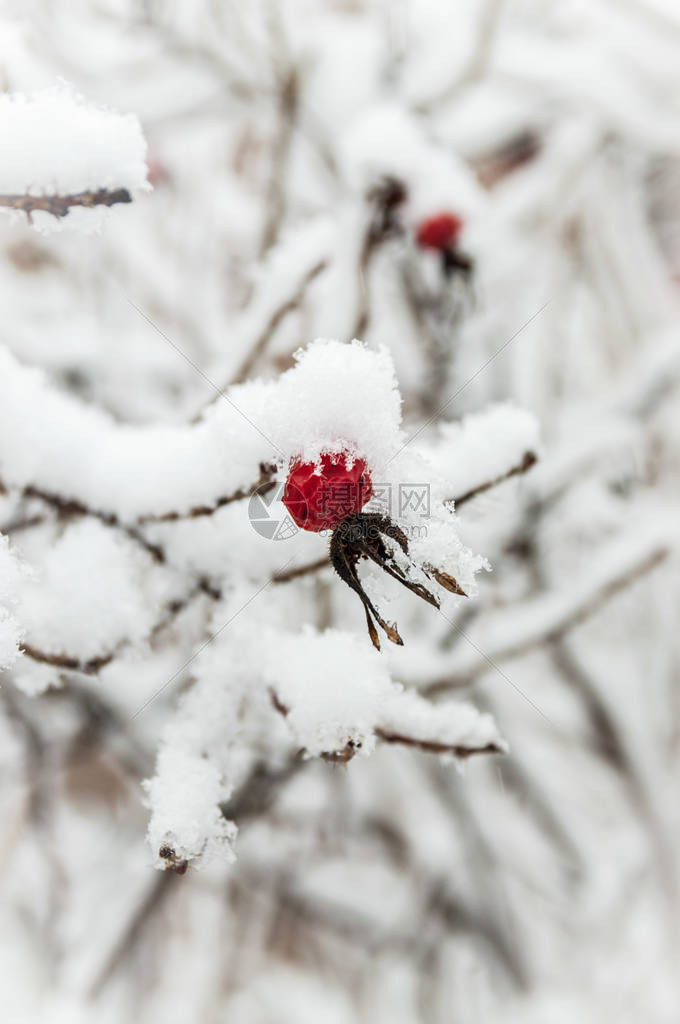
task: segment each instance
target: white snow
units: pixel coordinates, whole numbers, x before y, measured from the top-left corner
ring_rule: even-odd
[[[312,756],[341,751],[350,741],[360,754],[369,755],[375,747],[374,728],[382,703],[394,693],[396,688],[390,679],[386,664],[363,638],[336,631],[315,634],[310,628],[299,635],[276,635],[268,646],[264,669],[265,681],[273,690],[281,704],[288,709],[286,720],[297,742]]]
[[[14,663],[19,654],[19,644],[23,635],[23,630],[16,616],[17,590],[26,571],[21,565],[10,548],[9,539],[0,533],[0,670],[7,668]]]
[[[146,145],[138,119],[132,114],[124,115],[89,104],[68,85],[62,84],[32,94],[6,93],[0,96],[0,150],[3,154],[0,169],[0,194],[41,196],[48,195],[63,196],[87,191],[125,189],[133,192],[150,188],[146,180]],[[48,230],[77,222],[77,226],[91,227],[100,223],[103,211],[99,208],[88,210],[74,208],[64,219],[39,211],[32,215],[37,227]]]
[[[420,437],[413,441],[414,448],[421,449],[424,457],[449,486],[449,498],[463,495],[486,483],[492,482],[521,463],[525,453],[540,454],[539,428],[537,418],[528,411],[506,403],[500,403],[488,407],[481,412],[467,415],[460,421],[440,424],[433,442],[419,445]]]
[[[152,810],[148,830],[148,839],[158,867],[163,867],[165,860],[158,852],[167,843],[179,860],[193,861],[199,859],[207,863],[217,855],[234,860],[232,846],[237,833],[236,826],[221,815],[219,803],[230,794],[215,764],[201,756],[200,752],[186,751],[175,745],[171,747],[160,746],[155,777],[146,783],[146,793]]]
[[[311,756],[339,753],[350,744],[355,752],[365,757],[374,751],[378,729],[423,742],[479,747],[492,743],[502,744],[493,719],[470,705],[456,702],[435,705],[391,680],[387,661],[361,637],[331,629],[319,634],[308,627],[302,633],[272,636],[265,659],[264,677],[285,711],[285,719],[297,742]]]
[[[348,449],[364,456],[377,476],[400,445],[400,398],[388,352],[373,352],[357,342],[350,346],[321,339],[300,352],[296,366],[274,382],[253,382],[234,388],[207,411],[200,424],[183,427],[134,427],[115,423],[108,415],[53,390],[39,372],[22,366],[0,347],[0,477],[7,485],[24,486],[30,483],[84,502],[93,508],[113,511],[125,518],[175,510],[186,511],[193,506],[207,503],[257,481],[260,461],[278,460],[286,467],[292,458],[317,459],[321,452]]]
[[[237,730],[237,709],[242,690],[234,676],[229,677],[231,685],[225,684],[225,673],[214,675],[202,668],[215,656],[209,649],[194,667],[201,680],[182,699],[160,742],[154,776],[143,784],[151,812],[148,829],[148,839],[156,867],[167,867],[167,860],[158,855],[163,844],[169,844],[178,859],[208,864],[215,857],[234,860],[233,845],[237,832],[237,826],[222,815],[219,805],[231,795],[233,781],[228,775],[228,760]]]
[[[125,115],[87,104],[83,98],[64,85],[30,95],[5,93],[0,99],[0,139],[4,156],[0,170],[0,192],[20,194],[68,194],[101,188],[122,188],[135,189],[143,187],[146,179],[145,145],[138,119],[133,115]]]
[[[347,447],[366,459],[373,473],[379,475],[400,444],[401,400],[391,358],[387,350],[372,351],[357,340],[348,345],[333,340],[319,340],[298,353],[296,366],[281,377],[267,415],[272,438],[285,459],[301,456],[304,461],[316,461],[323,451],[337,451]]]
[[[40,571],[36,571],[17,588],[18,612],[25,629],[26,642],[44,652],[55,655],[66,653],[84,661],[111,653],[123,641],[134,644],[146,637],[159,615],[159,604],[163,586],[162,579],[149,573],[151,557],[118,531],[108,528],[96,520],[86,520],[70,525],[45,554]]]
[[[434,704],[413,691],[403,690],[394,694],[381,710],[375,725],[386,733],[409,737],[416,741],[470,749],[482,749],[491,743],[503,751],[508,748],[500,735],[493,717],[489,714],[481,712],[471,704],[458,701],[451,701]]]

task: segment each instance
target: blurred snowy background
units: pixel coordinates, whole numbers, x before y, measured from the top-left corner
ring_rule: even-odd
[[[82,156],[103,187],[136,189],[132,203],[67,215],[0,213],[0,628],[0,652],[8,651],[0,692],[0,987],[5,1021],[275,1024],[440,1024],[493,1021],[672,1024],[680,1017],[678,581],[680,318],[680,12],[671,0],[253,0],[26,1],[1,7],[0,82],[4,92],[36,93],[66,82],[90,103],[137,117],[147,144],[149,190],[140,187],[140,134],[129,119],[110,137],[100,119],[69,121],[54,93],[24,132],[10,107],[0,108],[0,194],[59,189],[44,167],[55,150],[66,179]],[[386,364],[369,356],[346,381],[332,348],[310,350],[307,393],[275,381],[316,337],[357,338],[389,350],[403,397],[404,434],[461,498],[512,469],[539,424],[538,466],[460,503],[460,542],[490,560],[472,599],[452,598],[443,616],[406,594],[391,597],[406,647],[373,657],[357,600],[320,560],[325,542],[309,533],[273,543],[253,530],[245,500],[200,519],[124,527],[126,522],[201,503],[254,482],[267,445],[246,423],[222,435],[220,390],[262,377],[229,394],[292,455],[297,411],[350,423],[379,464],[397,436]],[[401,681],[433,703],[461,699],[455,730],[510,751],[455,761],[385,742],[344,764],[291,756],[318,741],[318,721],[276,715],[254,669],[293,699],[303,674],[331,701],[344,684],[379,695]],[[454,261],[417,243],[420,224],[443,211],[461,220]],[[154,870],[165,835],[183,827],[180,872]],[[479,568],[460,553],[458,570]]]

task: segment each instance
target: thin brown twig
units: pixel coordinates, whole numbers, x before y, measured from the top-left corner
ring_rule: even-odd
[[[311,282],[325,270],[328,264],[327,259],[320,259],[305,273],[293,294],[274,310],[234,375],[229,386],[240,384],[246,380],[265,351],[278,327],[288,314],[296,310],[300,305]]]
[[[481,754],[505,754],[504,748],[492,742],[479,746],[446,743],[441,741],[423,739],[376,726],[373,731],[375,736],[383,742],[408,746],[426,753],[453,755],[462,759]],[[321,752],[321,758],[329,762],[346,764],[354,757],[358,749],[357,743],[350,739],[342,749]],[[273,708],[284,718],[288,717],[291,709],[280,698],[274,689],[270,689],[270,697]]]
[[[110,651],[86,660],[64,652],[56,653],[47,652],[31,644],[23,643],[21,649],[25,656],[38,663],[45,664],[64,671],[71,671],[90,676],[95,675],[103,668],[114,660],[131,642],[127,639],[123,639]],[[216,601],[221,596],[219,591],[215,590],[205,578],[201,578],[196,585],[185,597],[169,603],[163,615],[150,630],[149,637],[152,640],[173,622],[180,613],[201,593]]]
[[[327,932],[349,944],[351,948],[369,951],[372,956],[379,950],[395,950],[412,956],[423,953],[423,934],[419,918],[410,930],[387,929],[374,918],[339,900],[329,900],[310,895],[292,885],[293,881],[285,872],[278,878],[249,869],[231,876],[230,883],[235,888],[245,888],[263,899],[273,899],[278,907],[319,932]],[[436,915],[448,932],[466,934],[488,946],[508,973],[513,982],[520,988],[525,986],[526,979],[516,951],[506,943],[502,942],[488,921],[449,890],[443,880],[419,872],[416,876],[419,890],[428,892],[425,921]]]
[[[94,675],[113,660],[117,653],[117,649],[104,655],[94,657],[85,661],[77,657],[63,653],[55,654],[43,651],[32,645],[23,642],[21,650],[23,654],[36,662],[49,665],[63,670],[76,671],[86,675]]]
[[[157,515],[144,515],[136,521],[141,524],[167,522],[199,518],[213,515],[222,508],[231,503],[251,497],[257,492],[264,494],[276,485],[272,479],[276,472],[276,467],[270,464],[261,463],[260,468],[260,476],[253,484],[238,489],[230,494],[219,497],[210,505],[195,506],[184,512],[173,511]]]
[[[148,541],[136,527],[121,522],[115,514],[92,508],[79,501],[33,485],[28,485],[20,489],[24,498],[38,500],[54,509],[59,519],[67,519],[80,516],[88,516],[97,519],[105,525],[122,530],[128,537],[141,545],[151,556],[156,563],[162,564],[165,560],[165,553],[159,545]],[[9,522],[0,532],[11,533],[41,525],[46,521],[46,516],[36,515]],[[0,479],[0,494],[8,494],[8,489]]]
[[[369,219],[362,240],[357,263],[358,301],[352,337],[362,339],[365,335],[371,319],[370,276],[372,262],[377,250],[388,238],[400,235],[403,231],[399,218],[399,210],[407,197],[406,188],[402,182],[392,177],[386,177],[375,183],[367,193]]]
[[[328,555],[324,555],[322,558],[300,566],[283,571],[277,572],[272,575],[272,582],[276,584],[287,583],[306,575],[310,574],[330,566]]]
[[[515,476],[523,474],[532,468],[537,462],[537,455],[532,451],[526,451],[520,462],[501,475],[493,479],[476,486],[453,500],[456,509],[460,508],[460,506],[480,494]]]
[[[276,242],[286,211],[286,196],[285,189],[286,175],[293,138],[295,132],[299,101],[298,76],[295,68],[290,68],[280,78],[278,94],[279,122],[272,149],[271,169],[265,202],[266,216],[260,247],[260,258],[263,258]]]
[[[91,984],[89,991],[90,998],[95,999],[107,984],[120,966],[133,952],[148,922],[157,914],[160,907],[164,904],[174,885],[179,884],[174,879],[173,872],[167,871],[153,876],[143,897],[136,906],[133,914],[126,923],[113,948]]]
[[[404,734],[388,731],[379,727],[374,730],[376,736],[384,742],[409,746],[428,753],[441,754],[451,754],[461,759],[480,754],[504,754],[505,750],[498,744],[491,742],[481,746],[474,746],[462,744],[454,744],[422,739]]]
[[[124,523],[114,514],[91,508],[79,500],[68,498],[32,485],[28,486],[22,489],[24,497],[37,499],[54,508],[59,519],[67,519],[72,517],[87,516],[97,519],[105,525],[119,529],[131,539],[143,547],[157,564],[165,563],[165,554],[160,545],[151,542],[134,526]]]
[[[29,529],[33,528],[46,522],[47,516],[36,514],[37,515],[27,516],[20,518],[16,518],[7,522],[6,524],[0,527],[0,533],[7,535],[14,534]]]
[[[53,195],[37,196],[22,194],[0,194],[0,206],[24,212],[30,217],[33,212],[40,211],[46,212],[58,218],[66,217],[71,209],[77,206],[87,208],[98,206],[110,207],[116,204],[132,202],[132,197],[129,191],[123,188],[111,190],[102,188],[97,190],[84,191],[66,195]]]

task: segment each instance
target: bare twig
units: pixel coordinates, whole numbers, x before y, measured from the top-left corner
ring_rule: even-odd
[[[427,753],[442,754],[451,754],[461,759],[480,754],[504,754],[505,750],[497,744],[491,743],[480,746],[461,744],[449,744],[438,741],[433,741],[384,730],[380,728],[375,728],[375,735],[384,742],[409,746]]]
[[[86,660],[67,653],[53,653],[42,650],[31,644],[22,644],[22,653],[35,662],[50,665],[60,670],[76,672],[86,675],[95,675],[103,668],[114,660],[131,642],[127,639],[122,639],[113,650]],[[204,594],[214,600],[219,599],[220,593],[212,588],[206,579],[202,578],[184,598],[173,601],[167,607],[164,614],[151,629],[149,636],[152,640],[164,629],[168,627],[196,596]]]
[[[229,504],[250,497],[258,491],[263,495],[274,487],[275,483],[272,478],[276,472],[276,466],[262,463],[260,467],[260,476],[254,483],[229,494],[218,498],[210,505],[196,506],[185,512],[173,511],[157,515],[147,515],[137,519],[140,524],[158,522],[174,522],[179,520],[194,519],[213,515],[222,508]]]
[[[231,385],[239,384],[246,380],[265,351],[278,327],[287,315],[299,307],[310,284],[327,266],[327,260],[321,259],[314,264],[304,275],[293,294],[274,310],[231,380]]]
[[[75,499],[66,498],[56,493],[47,491],[30,484],[22,490],[24,497],[37,499],[52,507],[56,512],[59,519],[87,516],[98,519],[105,525],[119,529],[131,539],[143,547],[157,564],[165,563],[165,554],[161,546],[151,542],[134,526],[122,523],[114,513],[109,513],[94,509]]]
[[[453,500],[457,510],[460,506],[480,494],[515,476],[523,474],[533,467],[537,461],[537,455],[532,451],[526,451],[519,463],[495,479],[485,482],[471,489]]]
[[[0,526],[0,533],[7,535],[13,534],[41,525],[47,521],[47,516],[37,514],[30,516],[26,516],[8,521],[4,526]]]
[[[406,188],[402,182],[392,177],[386,177],[377,182],[368,192],[367,197],[369,204],[369,220],[362,241],[357,265],[358,287],[358,306],[352,336],[356,338],[363,338],[370,322],[370,269],[376,250],[389,238],[403,232],[398,213],[407,196]]]
[[[166,871],[153,876],[142,899],[136,904],[133,914],[127,921],[117,940],[90,986],[89,994],[91,998],[96,998],[105,987],[119,968],[134,951],[149,921],[153,919],[170,894],[173,884],[177,884],[172,872]]]
[[[236,879],[232,875],[231,886],[246,887],[260,898],[269,898],[294,919],[311,927],[318,932],[326,932],[356,948],[374,953],[379,950],[394,950],[412,957],[422,954],[424,940],[420,914],[407,930],[387,928],[373,917],[341,901],[308,894],[296,887],[285,873],[274,879],[270,872],[266,876],[249,867],[241,871]],[[525,973],[516,950],[500,937],[486,917],[467,905],[440,880],[418,872],[416,879],[418,888],[426,893],[423,919],[427,920],[434,913],[448,932],[468,935],[487,946],[515,984],[522,989],[526,983]]]
[[[377,727],[373,730],[376,737],[385,743],[404,745],[428,753],[453,755],[463,759],[479,754],[504,754],[505,750],[499,745],[492,742],[481,746],[462,744],[454,744],[420,738]],[[320,756],[324,760],[334,763],[346,764],[354,757],[358,750],[357,744],[351,738],[343,747],[337,750],[324,751]],[[273,688],[270,692],[272,706],[285,719],[291,710],[280,698]]]
[[[50,665],[63,670],[76,671],[86,675],[95,675],[104,667],[112,661],[118,652],[118,648],[104,655],[94,657],[85,661],[77,657],[63,653],[55,654],[43,651],[30,644],[24,643],[21,649],[23,654],[36,662]]]
[[[482,155],[473,160],[474,170],[481,185],[488,189],[492,188],[506,176],[526,164],[537,156],[541,147],[540,137],[533,131],[525,130],[512,137],[490,152]]]
[[[267,812],[281,790],[307,763],[299,754],[295,754],[281,768],[273,768],[261,761],[257,762],[246,779],[233,796],[219,807],[224,815],[240,824],[246,819],[256,817]]]
[[[318,571],[326,567],[330,567],[330,562],[327,554],[321,558],[317,560],[285,571],[277,572],[272,575],[272,582],[278,584],[290,582],[301,577]]]
[[[103,206],[110,207],[116,204],[132,202],[132,197],[129,191],[123,188],[114,190],[102,189],[94,191],[87,191],[61,196],[57,195],[37,196],[21,194],[0,194],[0,206],[24,212],[29,216],[36,211],[46,212],[58,218],[66,217],[71,209],[76,206],[90,208],[97,206]]]
[[[272,149],[271,169],[265,203],[266,217],[260,248],[260,258],[263,258],[276,242],[285,213],[286,201],[285,184],[290,151],[296,125],[298,106],[298,77],[295,69],[291,68],[281,77],[278,97],[279,121]]]

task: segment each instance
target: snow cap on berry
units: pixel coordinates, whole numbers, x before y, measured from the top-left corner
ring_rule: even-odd
[[[296,354],[296,366],[282,375],[277,384],[275,400],[267,404],[257,418],[258,423],[276,447],[279,458],[286,468],[296,461],[318,465],[323,455],[343,455],[351,460],[360,457],[376,481],[404,442],[401,426],[401,397],[398,391],[392,359],[387,349],[372,350],[356,340],[349,344],[328,340],[318,340]]]

